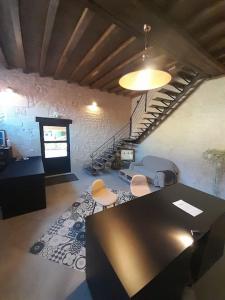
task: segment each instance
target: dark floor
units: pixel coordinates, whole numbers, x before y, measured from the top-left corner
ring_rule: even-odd
[[[55,185],[47,187],[47,209],[12,218],[5,220],[0,220],[0,300],[92,300],[85,280],[85,273],[80,272],[47,260],[39,256],[32,255],[27,251],[30,247],[60,214],[79,198],[80,192],[88,189],[91,182],[96,178],[83,174],[77,174],[80,180],[72,182]],[[204,277],[195,285],[194,290],[186,290],[184,300],[225,300],[225,254]],[[125,191],[129,191],[129,185],[121,180],[115,172],[104,175],[107,186]]]

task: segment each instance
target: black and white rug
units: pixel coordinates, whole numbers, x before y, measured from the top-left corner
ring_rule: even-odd
[[[92,214],[94,206],[94,200],[89,192],[84,192],[78,201],[76,202],[59,217],[46,233],[44,233],[38,241],[30,248],[30,252],[33,254],[39,255],[45,258],[58,263],[81,271],[85,271],[86,263],[85,234],[85,217]],[[118,195],[117,205],[127,202],[135,198],[128,192],[118,191],[114,190],[112,191]],[[102,211],[102,206],[97,203],[94,213]]]

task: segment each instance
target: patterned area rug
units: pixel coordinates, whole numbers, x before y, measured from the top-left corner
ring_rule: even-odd
[[[59,217],[46,233],[44,233],[41,237],[30,249],[30,253],[42,256],[42,257],[81,271],[85,271],[86,263],[85,234],[85,217],[92,214],[95,202],[89,192],[84,192],[78,201],[76,202]],[[130,201],[134,198],[129,192],[125,192],[114,190],[112,191],[118,195],[117,205]],[[94,213],[102,211],[102,206],[98,204],[94,208]]]

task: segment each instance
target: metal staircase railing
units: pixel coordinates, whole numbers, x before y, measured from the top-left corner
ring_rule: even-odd
[[[110,148],[115,149],[115,148],[119,141],[120,141],[123,139],[129,139],[132,134],[132,125],[135,119],[137,119],[137,115],[141,112],[140,111],[139,107],[142,107],[145,100],[143,99],[143,95],[141,95],[137,102],[129,120],[130,121],[126,124],[117,132],[107,140],[90,154],[91,161],[92,160],[93,160],[97,157],[103,152],[107,149]]]
[[[90,157],[92,161],[92,165],[94,160],[95,159],[102,153],[108,149],[110,149],[115,150],[116,146],[121,139],[129,138],[130,128],[130,122],[125,125],[117,132],[100,146],[91,153]]]
[[[119,147],[125,144],[133,145],[132,144],[132,142],[135,142],[135,138],[133,139],[130,138],[132,134],[133,126],[134,123],[138,118],[142,110],[142,106],[147,104],[145,104],[145,100],[143,95],[141,95],[138,100],[135,106],[131,115],[128,123],[126,124],[118,131],[101,145],[90,154],[90,163],[86,164],[85,169],[92,172],[92,171],[96,171],[97,169],[101,169],[101,164],[104,168],[110,158],[110,152],[112,157]]]

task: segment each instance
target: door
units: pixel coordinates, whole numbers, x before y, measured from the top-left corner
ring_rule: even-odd
[[[72,122],[71,120],[51,118],[35,118],[39,121],[41,149],[43,162],[46,175],[53,175],[71,172],[70,151],[70,141],[69,126]]]

